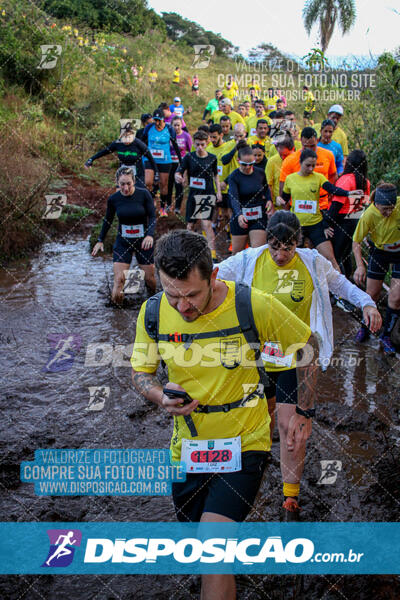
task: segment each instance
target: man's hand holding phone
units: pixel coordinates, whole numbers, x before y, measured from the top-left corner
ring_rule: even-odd
[[[188,416],[198,405],[198,400],[193,400],[187,392],[179,385],[169,382],[163,389],[162,405],[171,415],[178,416]]]

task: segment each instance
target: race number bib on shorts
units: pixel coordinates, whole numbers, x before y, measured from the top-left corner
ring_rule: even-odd
[[[204,178],[200,178],[190,177],[190,181],[189,186],[195,189],[205,189],[206,186]]]
[[[217,172],[219,176],[222,176],[223,172],[223,167],[221,166],[217,166]]]
[[[400,252],[400,241],[399,241],[388,244],[384,244],[383,249],[384,251],[393,252]]]
[[[295,213],[317,214],[317,201],[315,200],[311,201],[305,200],[296,200],[295,203]]]
[[[135,225],[125,225],[121,224],[121,231],[122,237],[131,238],[139,238],[144,237],[144,228],[143,224]]]
[[[151,149],[151,153],[153,157],[153,158],[164,159],[164,150],[162,149]]]
[[[243,208],[242,211],[244,217],[249,220],[254,220],[262,218],[262,208],[261,206],[257,206],[255,207],[251,207]]]
[[[289,367],[291,366],[293,359],[293,354],[285,356],[281,351],[277,342],[265,342],[261,355],[262,361],[270,363],[276,365],[276,366]]]
[[[223,439],[201,440],[197,441],[185,439],[182,440],[181,461],[186,462],[186,473],[201,473],[232,472],[241,471],[241,439],[239,435],[238,437]]]

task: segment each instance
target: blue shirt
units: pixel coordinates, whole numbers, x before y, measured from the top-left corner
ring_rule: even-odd
[[[170,148],[170,139],[176,139],[176,133],[172,125],[166,124],[162,131],[158,131],[153,123],[146,126],[144,133],[145,138],[147,138],[147,144],[152,155],[157,164],[166,164],[172,162]]]
[[[178,106],[174,105],[176,104],[171,104],[169,107],[170,111],[176,116],[183,117],[184,112],[184,108],[182,104],[181,104]]]
[[[317,145],[321,147],[331,151],[334,155],[336,167],[338,175],[342,173],[344,169],[343,165],[344,157],[342,148],[340,144],[333,140],[332,139],[329,145],[325,144],[319,141]]]

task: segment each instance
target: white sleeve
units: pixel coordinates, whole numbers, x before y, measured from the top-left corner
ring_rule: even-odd
[[[244,262],[242,257],[243,253],[242,252],[237,254],[226,259],[217,265],[218,269],[219,269],[217,278],[229,281],[242,281],[244,276],[243,268]]]

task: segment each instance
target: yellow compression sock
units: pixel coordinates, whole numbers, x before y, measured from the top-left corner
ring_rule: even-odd
[[[300,483],[288,483],[284,482],[283,485],[283,495],[286,497],[298,497],[299,495],[300,487]]]

